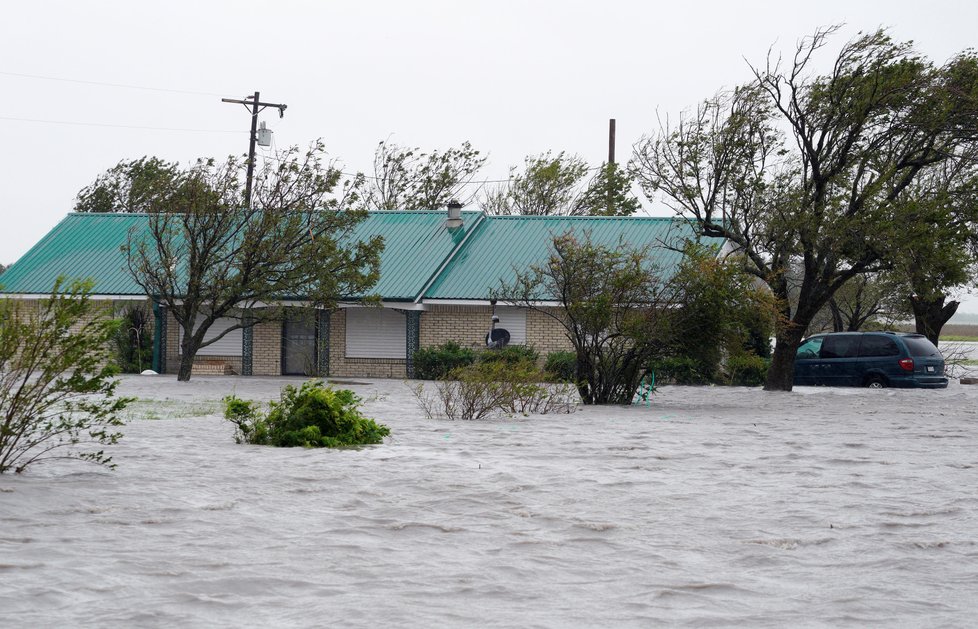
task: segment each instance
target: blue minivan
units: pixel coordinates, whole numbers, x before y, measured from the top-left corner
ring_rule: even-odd
[[[948,380],[944,374],[944,359],[937,347],[923,335],[886,332],[853,332],[814,335],[804,340],[796,353],[794,385],[839,386],[864,386],[873,388],[898,387],[947,388]]]

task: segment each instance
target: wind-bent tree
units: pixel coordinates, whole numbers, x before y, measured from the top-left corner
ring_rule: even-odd
[[[402,147],[385,140],[379,143],[375,152],[373,177],[364,178],[362,198],[363,204],[367,210],[430,210],[445,206],[450,200],[458,200],[465,205],[475,194],[472,183],[487,159],[467,141],[457,148],[450,148],[444,151],[421,152],[419,148]]]
[[[662,313],[669,305],[668,288],[654,279],[648,249],[624,245],[610,247],[592,242],[589,237],[577,238],[570,234],[554,237],[551,254],[547,261],[518,273],[513,283],[501,286],[498,296],[502,301],[543,313],[563,328],[576,353],[577,388],[585,404],[629,403],[650,360],[658,354],[663,345],[657,330],[662,321]],[[548,307],[541,304],[558,301],[559,308]]]
[[[960,302],[952,298],[955,288],[978,284],[978,174],[978,154],[942,163],[932,168],[905,190],[897,201],[912,218],[903,226],[911,233],[908,242],[889,256],[893,267],[891,274],[897,284],[898,295],[915,319],[916,330],[937,345],[943,327],[957,311]]]
[[[0,474],[9,471],[20,473],[33,463],[56,458],[76,458],[113,467],[110,456],[105,453],[104,446],[115,444],[122,435],[118,430],[126,422],[119,416],[131,399],[115,397],[116,381],[110,354],[110,340],[117,326],[110,313],[90,299],[91,284],[78,282],[65,286],[60,279],[54,285],[50,298],[41,299],[38,308],[28,308],[16,300],[0,299]]]
[[[848,332],[859,331],[868,323],[876,321],[878,317],[889,314],[888,306],[891,302],[889,293],[893,290],[891,282],[881,278],[879,274],[864,274],[853,277],[836,291],[827,303],[832,322],[832,332]]]
[[[159,190],[174,186],[179,179],[180,169],[177,163],[164,161],[159,158],[145,156],[135,160],[124,160],[97,177],[93,183],[78,192],[73,210],[77,212],[115,213],[140,213],[149,211],[151,202]]]
[[[274,305],[284,298],[300,297],[319,307],[333,307],[338,297],[362,294],[377,282],[381,238],[358,242],[352,236],[353,228],[366,217],[365,211],[349,209],[356,199],[349,194],[353,186],[344,186],[339,197],[331,195],[340,182],[341,172],[325,162],[323,145],[317,142],[305,154],[293,146],[276,165],[267,165],[255,174],[251,208],[245,206],[243,179],[247,163],[234,157],[221,164],[206,160],[178,173],[173,185],[155,191],[149,206],[148,229],[131,233],[125,247],[131,276],[148,294],[165,305],[183,331],[178,380],[189,381],[196,352],[232,331],[282,314]],[[221,334],[204,341],[209,329],[220,318],[238,319]]]
[[[692,115],[661,122],[659,131],[636,144],[631,168],[648,196],[656,195],[677,212],[691,218],[705,235],[725,237],[742,251],[750,271],[766,282],[780,302],[781,314],[776,332],[777,341],[765,390],[791,390],[796,350],[813,317],[843,284],[858,275],[886,267],[885,254],[899,249],[909,217],[897,200],[925,168],[953,159],[963,146],[975,141],[977,78],[975,56],[967,51],[939,68],[915,54],[910,44],[895,43],[884,31],[861,35],[842,46],[829,74],[812,75],[813,60],[836,29],[827,27],[801,42],[787,67],[769,56],[766,66],[754,69],[754,82],[704,102]],[[799,266],[798,287],[792,287],[792,266]],[[793,289],[799,294],[795,307],[789,298]]]
[[[589,180],[588,175],[592,170],[583,158],[561,152],[556,155],[549,152],[525,158],[523,172],[511,167],[509,181],[487,192],[481,204],[484,210],[492,214],[514,214],[536,216],[560,215],[571,216],[601,215],[616,216],[631,215],[640,208],[640,201],[630,192],[634,179],[615,164],[603,164]]]

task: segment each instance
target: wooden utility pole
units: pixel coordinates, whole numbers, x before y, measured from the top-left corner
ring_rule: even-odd
[[[616,124],[616,119],[609,119],[609,153],[608,162],[609,166],[615,163],[615,146]]]
[[[279,109],[280,117],[284,117],[284,112],[288,105],[282,104],[266,103],[260,102],[259,96],[259,92],[256,91],[252,97],[247,97],[241,100],[236,99],[222,98],[222,102],[243,104],[251,115],[251,124],[248,157],[248,163],[246,185],[246,197],[245,204],[248,209],[251,205],[252,184],[255,161],[255,149],[257,138],[257,133],[258,113],[267,107],[275,107]]]

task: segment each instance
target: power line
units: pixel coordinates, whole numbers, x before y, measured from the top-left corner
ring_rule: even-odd
[[[159,127],[132,125],[127,125],[104,123],[50,120],[14,117],[6,116],[0,116],[0,120],[48,124],[100,127],[131,129],[184,132],[211,133],[242,134],[246,132],[238,130],[225,130],[203,129]]]
[[[104,82],[37,75],[22,73],[0,71],[0,75],[13,76],[15,77],[54,81],[119,88],[161,92],[165,92],[194,95],[207,96],[222,96],[222,94],[187,90],[141,86]]]

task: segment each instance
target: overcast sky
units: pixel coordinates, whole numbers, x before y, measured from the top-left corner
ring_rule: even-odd
[[[608,118],[617,118],[619,162],[627,160],[633,143],[656,126],[656,112],[674,114],[720,89],[749,79],[748,62],[761,63],[770,47],[789,54],[798,39],[821,25],[847,23],[836,45],[860,31],[887,25],[898,40],[914,39],[919,51],[939,62],[975,44],[978,5],[963,1],[786,2],[516,1],[236,1],[96,2],[34,0],[6,5],[0,27],[0,136],[2,140],[0,262],[8,264],[21,256],[71,209],[76,192],[118,161],[152,155],[184,163],[201,156],[222,157],[247,151],[249,117],[243,106],[221,103],[221,96],[239,98],[260,90],[262,100],[289,105],[283,120],[271,109],[263,115],[279,147],[322,139],[347,172],[368,171],[376,142],[389,137],[400,144],[440,150],[467,140],[490,157],[482,177],[500,180],[527,155],[549,150],[575,153],[596,164],[606,159]],[[962,309],[978,313],[978,299],[970,298]],[[663,213],[654,202],[645,201],[648,211]]]

